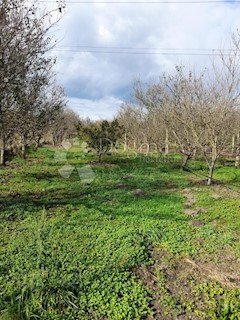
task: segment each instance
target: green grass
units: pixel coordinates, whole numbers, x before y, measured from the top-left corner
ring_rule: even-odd
[[[185,172],[180,172],[178,162],[157,161],[147,161],[142,157],[130,159],[119,156],[110,156],[104,165],[93,162],[94,155],[83,155],[78,149],[71,149],[68,153],[68,162],[76,168],[86,165],[89,161],[96,175],[95,180],[89,185],[82,185],[76,169],[69,179],[61,177],[58,171],[65,162],[54,161],[54,151],[42,148],[35,153],[31,152],[25,162],[15,159],[5,168],[0,168],[1,193],[0,198],[0,319],[143,319],[152,314],[151,301],[153,293],[135,271],[141,265],[151,266],[155,262],[151,254],[151,248],[159,244],[176,257],[189,257],[196,258],[203,253],[214,256],[219,256],[226,250],[230,250],[234,256],[239,257],[240,204],[239,199],[222,196],[220,201],[211,197],[212,188],[199,185],[196,195],[199,205],[209,210],[198,218],[206,224],[198,228],[189,225],[189,218],[182,213],[184,199],[180,191],[193,185],[192,176]],[[239,319],[239,308],[235,306],[237,291],[234,289],[229,291],[224,298],[234,304],[230,317],[220,317],[228,311],[221,311],[220,300],[211,294],[211,309],[207,304],[204,313],[224,319]],[[240,172],[234,168],[218,166],[215,177],[232,182],[240,182]],[[132,191],[138,188],[144,189],[145,196],[141,198],[133,197]],[[173,303],[174,299],[170,296],[163,300]],[[124,184],[123,189],[115,186],[120,183]],[[218,220],[217,225],[211,222]]]

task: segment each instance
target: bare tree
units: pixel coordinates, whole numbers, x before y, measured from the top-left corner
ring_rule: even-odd
[[[173,124],[180,128],[173,131],[179,144],[183,146],[187,152],[185,157],[192,157],[194,150],[198,150],[199,153],[203,155],[209,168],[209,172],[207,184],[210,185],[212,181],[213,173],[217,159],[229,146],[229,142],[231,138],[233,131],[229,130],[234,120],[234,106],[233,101],[230,96],[223,93],[222,89],[214,79],[210,83],[204,74],[197,76],[191,71],[186,74],[183,68],[177,67],[177,72],[175,76],[170,77],[169,84],[173,80],[171,91],[174,96],[174,103],[170,114],[173,115]],[[221,76],[218,75],[218,82]]]
[[[164,152],[167,154],[169,151],[169,134],[165,114],[165,106],[163,103],[158,85],[152,84],[152,83],[144,85],[139,80],[134,83],[133,92],[133,102],[124,104],[121,109],[118,115],[118,118],[120,122],[125,128],[128,135],[133,142],[134,146],[138,146],[138,151],[142,152],[146,152],[147,156],[151,152]]]
[[[232,54],[228,60],[221,56],[221,72],[210,79],[207,73],[201,73],[197,75],[192,71],[187,71],[183,66],[177,66],[174,74],[163,74],[160,78],[158,82],[149,84],[144,90],[140,82],[135,85],[134,90],[137,105],[134,109],[136,113],[135,118],[135,123],[139,123],[138,138],[141,134],[140,142],[145,142],[149,145],[153,142],[168,145],[169,135],[171,141],[174,141],[179,152],[184,155],[182,168],[186,167],[187,161],[193,157],[197,152],[204,157],[209,168],[208,185],[211,184],[214,170],[216,162],[219,156],[228,150],[231,145],[231,139],[234,132],[234,121],[239,103],[239,87],[238,66],[233,67]],[[125,108],[121,115],[125,122],[131,132],[133,127],[129,121],[129,109]],[[233,57],[237,56],[238,48],[236,45]],[[238,64],[237,57],[235,63]]]
[[[53,27],[58,18],[53,23],[51,20],[52,12],[45,12],[40,10],[36,0],[32,5],[29,1],[15,0],[10,1],[2,0],[0,3],[0,25],[1,29],[0,40],[0,150],[1,148],[0,164],[5,164],[5,152],[8,141],[15,133],[16,126],[13,120],[17,119],[17,114],[26,113],[30,105],[32,106],[34,97],[32,90],[26,85],[31,83],[32,88],[36,86],[29,79],[36,79],[34,71],[42,65],[42,62],[47,60],[45,54],[51,46],[50,39],[48,36],[49,29]],[[25,119],[24,126],[29,122]]]
[[[140,143],[141,139],[142,126],[141,113],[139,106],[128,103],[122,105],[120,110],[117,116],[117,118],[121,126],[123,126],[125,130],[124,136],[125,142],[124,140],[125,148],[126,149],[133,148],[135,151]]]

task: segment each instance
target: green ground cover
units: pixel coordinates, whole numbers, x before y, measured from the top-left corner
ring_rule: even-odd
[[[240,277],[238,269],[240,265],[240,198],[238,193],[217,185],[209,187],[204,185],[192,173],[180,171],[177,159],[169,161],[140,157],[109,156],[103,164],[97,163],[93,155],[82,155],[81,151],[73,148],[68,152],[67,162],[76,168],[68,179],[61,176],[58,171],[66,161],[55,161],[55,150],[41,148],[36,153],[31,151],[26,161],[15,159],[10,162],[6,168],[0,168],[0,314],[1,319],[166,319],[230,319],[240,319]],[[214,177],[240,186],[240,170],[219,163]],[[77,169],[84,166],[89,163],[97,176],[90,185],[81,183]],[[184,192],[192,195],[196,200],[192,208],[200,207],[207,211],[202,210],[194,217],[184,214],[185,202]],[[202,161],[195,161],[189,164],[198,174],[204,175],[207,171]],[[143,189],[144,195],[140,197],[132,195],[135,189]],[[190,223],[197,220],[198,224]]]

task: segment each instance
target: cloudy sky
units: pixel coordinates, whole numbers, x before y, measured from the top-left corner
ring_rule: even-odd
[[[111,0],[90,2],[78,0],[68,0],[65,14],[54,33],[58,43],[53,53],[57,58],[56,68],[58,80],[65,88],[70,106],[82,116],[95,119],[112,118],[123,101],[129,100],[133,80],[140,77],[144,81],[156,78],[162,71],[172,71],[177,63],[198,68],[206,67],[210,58],[205,54],[212,54],[213,50],[224,46],[228,47],[231,33],[240,27],[240,2],[201,2],[194,0],[184,4],[181,0],[170,0],[163,3],[153,3],[149,0],[142,3],[133,3],[133,1],[120,0],[116,1]],[[54,1],[47,0],[51,6],[55,6]]]

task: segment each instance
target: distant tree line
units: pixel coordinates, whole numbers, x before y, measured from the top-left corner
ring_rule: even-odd
[[[219,58],[213,62],[211,70],[206,70],[197,75],[194,71],[188,70],[182,66],[177,66],[174,73],[169,74],[165,73],[161,75],[157,81],[145,84],[138,80],[133,85],[133,101],[122,106],[117,118],[120,124],[124,126],[126,135],[127,144],[129,148],[133,148],[146,153],[152,152],[169,153],[170,149],[174,152],[180,152],[184,157],[182,168],[186,167],[188,160],[198,155],[204,157],[209,169],[208,185],[212,182],[213,171],[218,157],[225,154],[235,156],[235,164],[238,168],[240,161],[240,35],[236,32],[232,37],[232,48],[230,52],[219,52]]]

